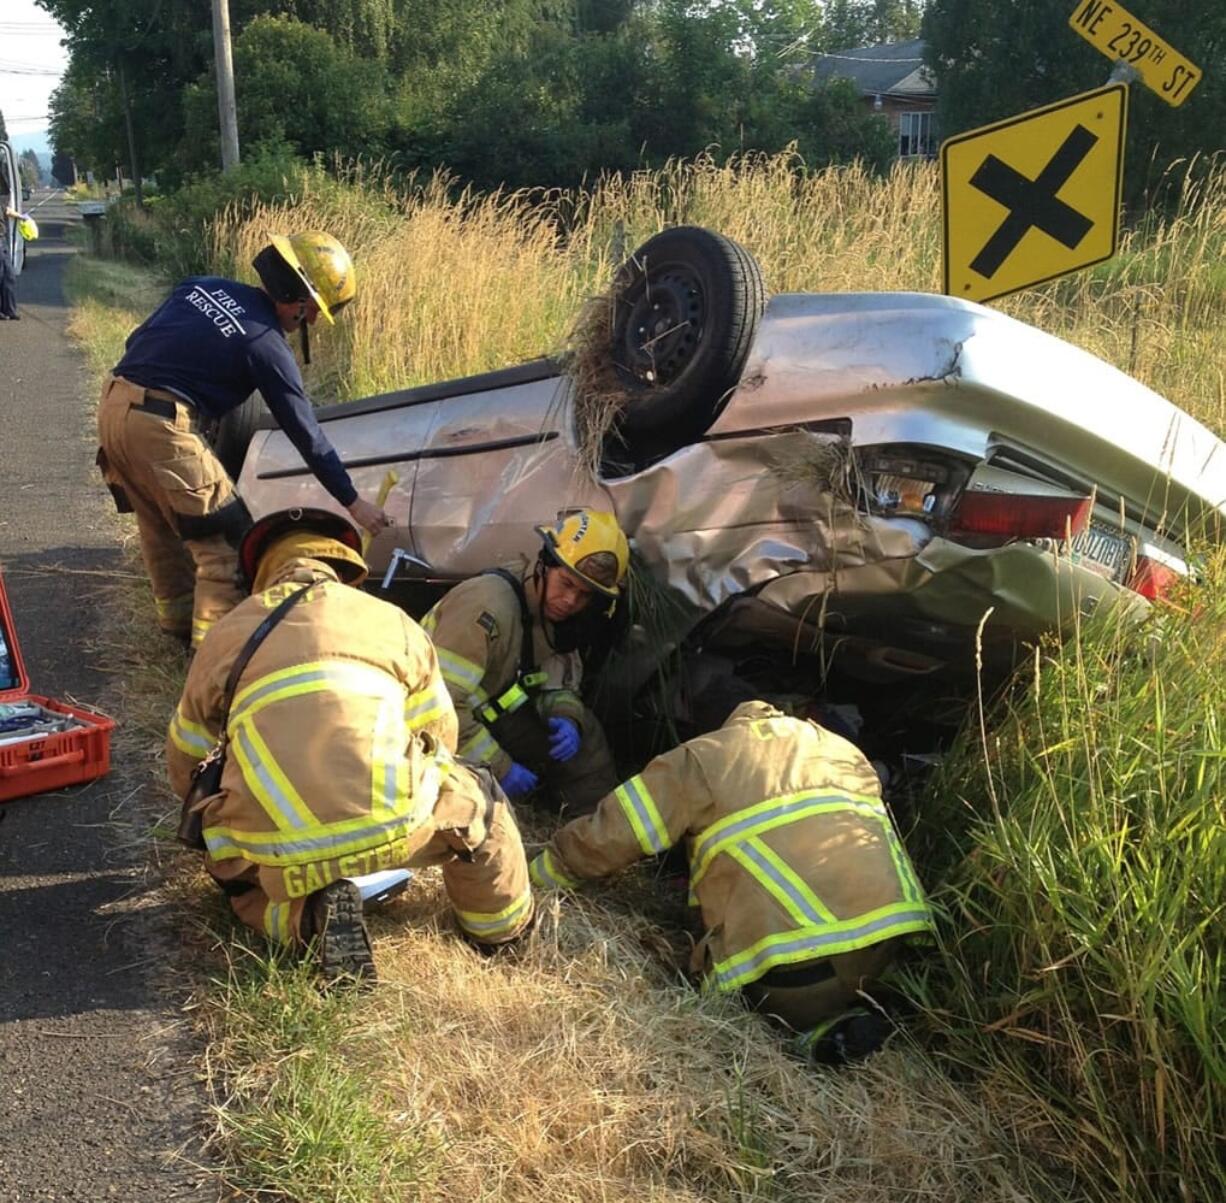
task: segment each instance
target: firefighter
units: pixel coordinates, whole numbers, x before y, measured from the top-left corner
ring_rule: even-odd
[[[582,663],[574,638],[575,625],[594,606],[610,617],[625,581],[629,560],[629,544],[612,513],[584,509],[561,515],[554,525],[536,527],[543,544],[537,560],[481,574],[451,589],[422,620],[432,640],[459,719],[459,755],[489,767],[511,799],[525,798],[544,785],[552,802],[575,814],[589,809],[616,784],[616,772],[602,727],[579,697]]]
[[[419,626],[399,609],[356,588],[366,576],[358,529],[340,515],[315,509],[270,514],[254,524],[240,546],[241,569],[252,581],[252,595],[212,627],[191,663],[181,700],[169,728],[166,752],[170,781],[179,797],[187,797],[194,768],[217,744],[227,677],[255,630],[287,596],[303,593],[256,646],[234,689],[226,726],[228,741],[219,787],[199,805],[206,868],[223,890],[240,920],[278,942],[315,945],[325,976],[374,977],[373,960],[361,910],[361,877],[387,869],[439,865],[462,934],[481,948],[495,948],[518,938],[532,921],[533,903],[520,836],[509,806],[491,779],[453,761],[457,721],[431,645]]]
[[[930,931],[933,918],[885,806],[874,770],[855,746],[813,722],[789,717],[762,701],[740,703],[721,727],[660,756],[602,800],[593,814],[575,819],[558,830],[529,868],[536,886],[571,889],[584,880],[603,877],[685,840],[690,874],[690,899],[700,909],[703,932],[690,968],[717,992],[741,991],[752,1006],[802,1034],[815,1054],[853,1050],[852,1033],[865,1051],[885,1035],[879,1024],[853,1011],[859,992],[869,990],[908,935]]]
[[[322,314],[328,322],[356,295],[354,270],[348,254],[335,238],[318,231],[275,237],[253,260],[261,288],[215,277],[190,278],[177,285],[165,302],[128,337],[125,353],[104,386],[98,412],[100,444],[98,464],[121,512],[135,512],[146,571],[150,577],[160,627],[195,648],[211,625],[242,598],[235,581],[236,546],[250,519],[232,481],[210,447],[206,437],[217,422],[256,389],[317,479],[360,525],[373,533],[391,523],[382,509],[361,497],[316,420],[286,334],[306,330]]]

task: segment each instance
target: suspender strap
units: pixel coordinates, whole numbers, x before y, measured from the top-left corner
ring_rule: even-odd
[[[311,582],[285,598],[267,615],[251,634],[233,663],[224,688],[220,716],[219,746],[223,754],[228,741],[228,719],[234,695],[241,675],[257,648],[292,607],[317,583]]]
[[[533,623],[522,581],[514,573],[502,568],[489,570],[486,575],[498,576],[510,586],[518,603],[521,620],[521,646],[517,679],[499,696],[491,700],[477,711],[477,716],[488,725],[502,716],[513,712],[529,700],[529,695],[539,689],[546,679],[535,663],[533,636]]]

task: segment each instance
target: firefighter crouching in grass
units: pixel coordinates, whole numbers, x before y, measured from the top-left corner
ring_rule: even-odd
[[[327,233],[308,232],[288,238],[277,235],[253,260],[262,287],[209,276],[180,282],[161,306],[128,337],[125,352],[103,389],[98,411],[100,469],[120,511],[136,513],[143,560],[151,582],[160,628],[196,647],[209,627],[243,597],[235,584],[236,546],[250,518],[227,472],[203,436],[207,429],[258,389],[276,420],[321,484],[360,525],[375,533],[389,522],[381,508],[361,498],[316,419],[286,335],[300,329],[305,350],[307,329],[321,313],[329,323],[357,293],[353,267],[345,248]]]
[[[361,876],[384,869],[439,865],[462,934],[487,949],[513,941],[527,929],[534,911],[522,843],[510,808],[491,779],[453,761],[457,721],[430,642],[417,624],[399,609],[356,588],[366,576],[358,529],[341,516],[316,509],[271,514],[255,523],[240,546],[241,568],[252,583],[252,594],[210,629],[191,665],[165,747],[171,784],[186,799],[195,767],[218,744],[222,714],[228,712],[221,779],[198,801],[206,866],[243,922],[278,942],[314,944],[326,977],[374,977],[373,958],[362,914]],[[241,666],[228,708],[224,700],[235,663]],[[245,664],[243,654],[258,629],[264,630]]]
[[[755,701],[739,704],[723,726],[663,754],[601,801],[595,812],[563,825],[529,867],[536,886],[571,889],[585,879],[604,877],[686,840],[692,901],[700,908],[704,935],[695,950],[692,970],[719,992],[741,991],[751,1006],[801,1034],[805,1049],[820,1060],[845,1060],[878,1048],[889,1027],[879,1015],[855,1009],[859,991],[869,991],[907,936],[932,930],[932,917],[910,862],[885,807],[874,770],[854,745],[812,722],[786,716],[766,703]]]
[[[585,509],[561,516],[554,526],[536,528],[544,544],[535,565],[486,572],[451,589],[424,618],[422,625],[433,641],[459,720],[459,755],[489,767],[512,800],[526,797],[541,787],[555,805],[573,814],[589,810],[616,784],[616,772],[603,730],[579,697],[583,663],[575,645],[575,625],[594,606],[610,617],[629,569],[629,545],[613,514]]]

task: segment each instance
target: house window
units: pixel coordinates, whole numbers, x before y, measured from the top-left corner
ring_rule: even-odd
[[[937,151],[937,137],[933,111],[905,111],[900,114],[899,125],[899,158],[934,157]]]

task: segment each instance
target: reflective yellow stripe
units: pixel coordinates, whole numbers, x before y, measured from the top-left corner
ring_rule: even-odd
[[[316,827],[308,832],[250,832],[222,826],[205,827],[203,835],[209,852],[215,859],[243,858],[259,864],[286,866],[340,857],[410,837],[420,825],[415,816],[398,816],[386,823],[372,823],[365,817]]]
[[[465,696],[481,701],[485,700],[487,696],[480,688],[481,682],[485,674],[483,668],[446,648],[436,645],[436,652],[442,676],[447,683],[458,687]]]
[[[316,819],[273,757],[252,721],[242,718],[237,724],[232,724],[230,748],[240,768],[245,783],[279,831],[302,831],[318,825]]]
[[[271,939],[280,943],[289,943],[291,939],[290,922],[290,904],[269,902],[265,908],[264,925],[265,933]]]
[[[532,900],[531,890],[529,889],[509,905],[496,913],[469,912],[456,910],[457,918],[461,927],[472,936],[485,939],[513,934],[522,924],[531,908]]]
[[[211,750],[217,740],[204,726],[184,717],[178,709],[169,724],[168,734],[175,747],[186,755],[198,760],[204,758]]]
[[[888,819],[882,801],[871,796],[836,793],[820,794],[808,792],[798,793],[770,799],[726,816],[700,833],[695,841],[691,862],[693,866],[691,881],[694,886],[701,880],[714,858],[728,847],[752,836],[820,814],[849,810],[878,821]]]
[[[310,693],[330,690],[383,700],[395,698],[400,705],[406,694],[404,686],[389,674],[373,667],[346,661],[319,661],[300,663],[266,675],[253,681],[239,692],[232,705],[231,720],[249,717],[275,702]]]
[[[484,728],[479,728],[476,732],[459,747],[458,754],[463,758],[485,764],[492,762],[502,749]]]
[[[517,681],[490,703],[478,712],[478,716],[487,723],[492,723],[505,714],[513,713],[530,700],[530,696]]]
[[[203,640],[213,625],[215,625],[215,620],[198,619],[193,619],[192,625],[191,642],[193,647],[198,646]]]
[[[671,843],[666,824],[641,776],[636,775],[615,790],[615,796],[634,832],[641,848],[646,855],[653,855],[669,848]]]
[[[167,599],[154,597],[155,609],[159,619],[175,619],[185,621],[190,618],[194,605],[194,594],[190,592]]]
[[[774,967],[834,956],[864,948],[901,935],[931,930],[933,926],[931,915],[926,906],[904,901],[885,906],[841,922],[768,935],[748,948],[714,965],[713,980],[720,991],[731,991],[757,979]]]
[[[406,736],[403,721],[403,708],[397,698],[385,698],[380,701],[375,717],[371,748],[371,817],[376,820],[383,820],[403,812],[411,790],[408,774],[408,761],[405,754]]]
[[[404,721],[411,730],[419,730],[442,717],[452,706],[450,695],[443,688],[432,686],[410,694],[406,700],[404,714]]]
[[[729,847],[726,851],[771,894],[794,922],[800,927],[837,923],[836,917],[820,900],[806,883],[763,840],[753,837],[747,840]]]
[[[581,884],[581,880],[570,876],[561,867],[558,859],[554,856],[551,848],[547,847],[529,864],[529,873],[531,881],[540,888],[548,888],[566,890],[575,888]]]

